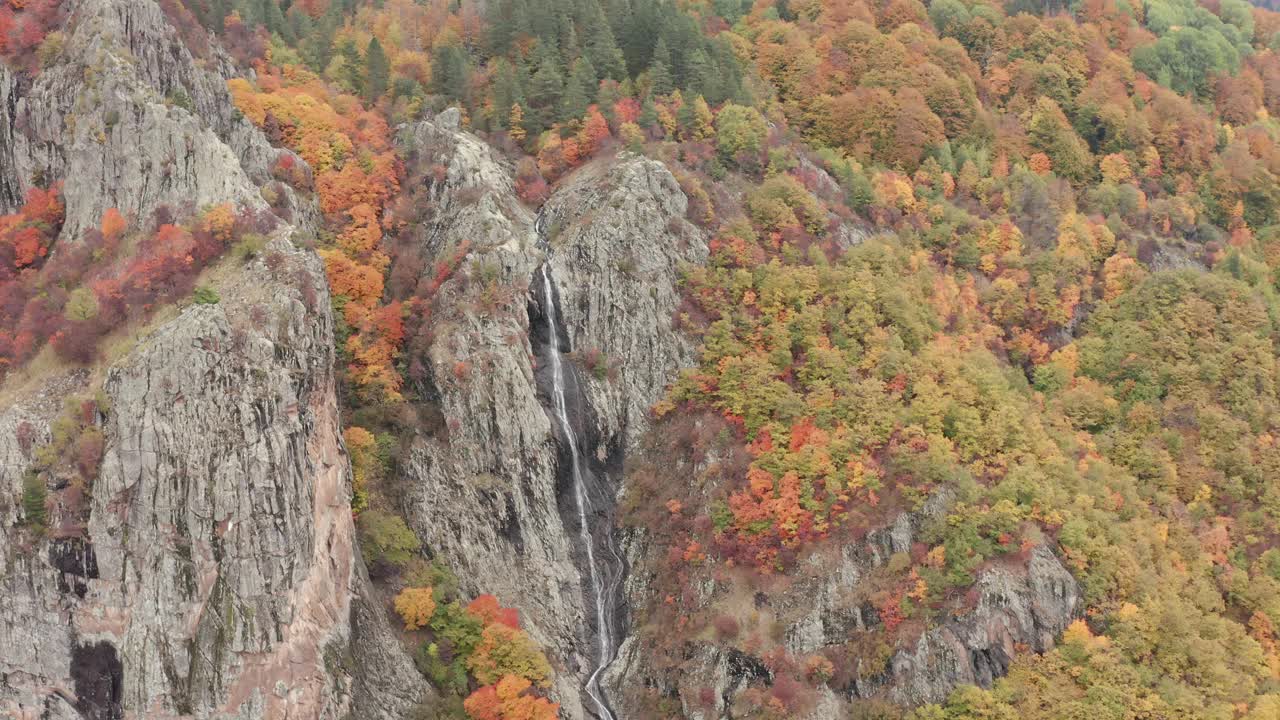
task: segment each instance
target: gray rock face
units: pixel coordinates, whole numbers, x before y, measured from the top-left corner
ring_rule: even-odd
[[[8,71],[0,69],[0,159],[6,160],[0,192],[0,210],[12,210],[31,186],[63,179],[66,208],[65,238],[76,239],[84,229],[96,226],[105,210],[114,207],[127,216],[145,215],[161,204],[190,209],[223,202],[256,207],[266,206],[256,185],[267,182],[278,152],[234,110],[222,74],[198,66],[154,0],[74,0],[69,3],[68,37],[62,55],[42,71],[24,93]],[[287,202],[303,225],[312,219],[307,208],[286,188]]]
[[[1025,568],[996,567],[983,572],[976,585],[979,596],[977,607],[964,617],[928,631],[912,647],[902,648],[891,661],[888,697],[899,703],[914,704],[943,701],[955,686],[966,684],[989,687],[995,679],[1004,675],[1016,653],[1015,645],[1025,645],[1039,653],[1052,648],[1056,635],[1062,632],[1076,615],[1080,598],[1079,589],[1073,577],[1045,546],[1035,547]]]
[[[561,518],[565,489],[557,471],[557,447],[551,423],[537,389],[528,303],[530,280],[546,256],[538,246],[533,215],[515,199],[510,173],[482,142],[454,129],[447,117],[403,128],[400,139],[418,163],[444,168],[428,194],[435,211],[418,232],[429,257],[444,258],[468,241],[468,250],[456,273],[440,287],[433,311],[435,326],[428,358],[420,358],[428,377],[421,393],[435,401],[447,427],[416,439],[404,471],[408,517],[431,551],[454,567],[467,592],[496,594],[503,602],[518,603],[532,635],[546,647],[560,673],[554,691],[565,718],[583,717],[580,683],[591,659],[577,537]],[[686,201],[673,177],[657,162],[628,157],[580,170],[546,205],[547,219],[559,225],[550,260],[572,344],[630,360],[615,379],[590,380],[588,415],[597,421],[589,434],[598,441],[598,458],[645,427],[645,413],[689,351],[670,329],[679,261],[705,257],[705,243],[683,219]],[[628,255],[637,258],[632,268],[623,263]]]
[[[925,631],[915,642],[895,648],[886,666],[872,668],[868,659],[859,658],[857,667],[844,669],[854,678],[851,686],[837,690],[820,686],[815,706],[806,717],[815,720],[838,716],[838,708],[851,698],[883,698],[906,706],[943,701],[957,685],[974,684],[986,687],[1006,673],[1019,645],[1044,653],[1080,611],[1081,592],[1075,580],[1047,547],[1037,546],[1024,565],[995,565],[981,572],[976,584],[977,602],[972,610]],[[770,609],[783,628],[782,644],[792,657],[804,657],[848,640],[852,633],[874,627],[878,622],[874,611],[857,601],[860,584],[873,570],[886,564],[894,554],[908,552],[924,523],[947,512],[953,497],[942,491],[930,498],[920,510],[901,514],[893,524],[869,534],[865,541],[815,552],[796,573],[796,584],[770,602]],[[612,674],[615,682],[635,689],[650,684],[664,694],[680,696],[685,717],[698,720],[729,717],[733,696],[752,682],[770,680],[762,660],[710,640],[695,639],[686,644],[678,673],[657,672],[649,662],[653,654],[638,636],[629,639]],[[633,564],[641,568],[650,554],[642,535],[628,543]],[[642,582],[630,584],[631,603],[639,607],[654,599],[645,597]],[[715,699],[714,708],[698,703],[700,688],[712,688]],[[643,704],[632,699],[624,714],[643,717]],[[716,596],[717,585],[711,582],[700,598],[706,604]]]
[[[528,281],[540,259],[531,214],[515,198],[509,173],[478,138],[424,121],[403,130],[401,140],[420,164],[445,167],[444,177],[429,190],[435,213],[418,229],[426,257],[443,259],[456,255],[466,242],[465,256],[454,275],[439,287],[433,311],[432,341],[426,358],[413,358],[425,367],[425,395],[434,399],[446,426],[437,433],[422,433],[411,446],[403,471],[408,521],[433,554],[448,562],[469,594],[491,593],[507,604],[519,604],[530,633],[560,661],[557,693],[567,712],[581,714],[573,673],[580,662],[576,639],[583,614],[578,572],[573,562],[571,542],[557,512],[555,458],[550,421],[536,394],[527,305]]]
[[[553,250],[550,261],[572,347],[581,356],[598,353],[596,372],[584,372],[601,439],[620,438],[631,447],[648,425],[649,409],[659,400],[678,369],[692,365],[695,351],[685,336],[672,327],[672,319],[680,302],[677,285],[682,266],[706,262],[707,244],[698,229],[684,219],[688,202],[672,174],[659,162],[638,156],[625,156],[614,163],[594,163],[580,170],[556,192],[544,208]]]
[[[286,226],[267,249],[283,258],[275,271],[260,261],[222,274],[219,305],[191,307],[158,327],[104,373],[55,374],[40,387],[9,396],[0,419],[0,641],[15,651],[0,653],[0,715],[18,717],[401,718],[430,693],[390,629],[383,604],[372,597],[354,540],[349,505],[349,473],[334,390],[333,325],[320,261],[288,244]],[[217,54],[195,61],[153,0],[72,0],[65,52],[32,81],[22,81],[0,66],[0,211],[16,207],[31,186],[62,180],[68,218],[58,245],[73,242],[111,206],[142,221],[164,203],[181,211],[221,202],[264,208],[259,189],[282,154],[236,112],[224,85],[230,64]],[[113,408],[100,422],[106,445],[101,470],[92,488],[86,528],[41,539],[20,527],[22,479],[67,397],[102,391]],[[286,191],[285,215],[304,226],[315,222],[315,208]]]
[[[363,585],[349,509],[349,470],[341,439],[332,365],[332,325],[319,261],[277,239],[268,248],[286,258],[278,273],[259,262],[223,288],[221,304],[189,307],[107,371],[103,391],[112,408],[101,427],[107,441],[101,471],[92,489],[91,512],[82,547],[91,550],[94,569],[78,579],[83,591],[68,593],[66,567],[56,563],[55,542],[42,541],[33,557],[7,552],[4,581],[14,601],[0,606],[0,627],[14,647],[32,648],[30,657],[0,657],[0,711],[36,715],[45,704],[71,703],[91,717],[114,717],[113,712],[150,717],[183,716],[230,718],[285,717],[338,718],[357,710],[362,717],[399,717],[426,692],[420,677],[385,629],[367,620],[359,623],[376,647],[370,653],[352,645],[352,620]],[[29,454],[7,433],[0,442],[7,487],[24,470]],[[38,402],[6,410],[0,428],[35,419],[47,434],[47,417]],[[371,682],[395,684],[400,696],[357,708],[352,702]],[[85,677],[110,678],[106,692],[87,692]],[[302,282],[318,290],[310,308]]]

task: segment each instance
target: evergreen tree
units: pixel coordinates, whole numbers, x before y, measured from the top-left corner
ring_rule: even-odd
[[[706,51],[701,48],[697,48],[688,55],[685,88],[701,95],[714,94],[718,82],[713,64]]]
[[[639,0],[623,18],[621,22],[621,30],[615,35],[621,44],[629,73],[634,76],[648,68],[653,59],[654,47],[654,38],[658,36],[660,29],[658,10],[653,0]]]
[[[323,73],[333,59],[334,53],[334,39],[338,22],[336,14],[330,11],[314,23],[314,29],[304,34],[300,31],[299,37],[303,38],[300,53],[310,69],[318,73]],[[304,11],[296,14],[307,18],[306,23],[312,23]]]
[[[695,131],[696,119],[693,108],[693,102],[684,102],[678,106],[675,117],[681,140],[687,140],[695,137]]]
[[[455,101],[465,101],[469,70],[466,52],[461,47],[451,44],[437,46],[432,61],[432,91]]]
[[[564,82],[555,53],[551,51],[545,51],[530,82],[527,99],[529,107],[527,115],[527,128],[537,134],[555,122],[564,90]]]
[[[366,96],[369,101],[375,101],[386,93],[390,82],[390,68],[387,56],[379,40],[375,36],[370,42],[366,51]]]
[[[348,90],[358,95],[363,95],[365,86],[364,67],[364,61],[353,40],[346,40],[341,45],[338,53],[342,61],[341,71],[337,79],[346,86]]]
[[[262,0],[261,21],[268,31],[272,33],[279,33],[283,35],[288,30],[284,16],[276,0]]]
[[[29,472],[24,476],[22,502],[26,525],[42,531],[47,520],[46,504],[48,493],[44,480],[36,472]]]
[[[675,89],[673,78],[671,72],[671,56],[664,40],[659,38],[654,54],[652,62],[649,67],[649,76],[652,94],[661,96],[669,94]]]
[[[564,12],[559,0],[526,0],[528,9],[528,20],[531,32],[544,44],[553,46],[557,44],[560,27],[559,18]]]
[[[528,8],[525,0],[492,0],[489,5],[488,22],[489,27],[488,38],[488,46],[491,56],[504,56],[509,54],[517,38],[531,33],[528,16]]]
[[[652,133],[657,126],[658,122],[658,117],[657,108],[653,100],[652,94],[646,96],[641,106],[641,111],[638,117],[638,124],[643,128]]]
[[[574,61],[581,53],[576,29],[571,18],[567,15],[561,15],[560,20],[560,27],[557,38],[562,63],[563,67],[570,67]]]
[[[496,64],[492,95],[493,105],[493,125],[495,129],[503,129],[507,127],[508,115],[515,105],[523,102],[523,87],[518,77],[516,67],[504,58],[499,58]]]
[[[618,47],[611,28],[597,0],[586,0],[581,34],[584,45],[584,52],[597,71],[599,78],[611,78],[622,81],[626,76],[626,63],[622,52]]]
[[[559,119],[565,121],[575,118],[581,118],[586,112],[596,88],[595,72],[586,58],[580,58],[574,63],[561,100]]]
[[[612,123],[615,121],[614,112],[614,104],[620,100],[622,95],[619,91],[619,84],[610,80],[606,80],[600,83],[596,97],[596,103],[604,116]]]

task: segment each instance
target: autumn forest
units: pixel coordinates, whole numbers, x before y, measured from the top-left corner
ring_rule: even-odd
[[[737,696],[732,718],[809,718],[822,686],[849,698],[847,717],[884,720],[1185,718],[1263,720],[1280,717],[1280,11],[1243,0],[217,0],[158,1],[197,60],[239,68],[226,87],[237,111],[283,151],[262,194],[264,206],[163,207],[145,218],[108,210],[95,227],[54,246],[65,222],[60,178],[45,178],[15,214],[0,216],[0,377],[44,364],[109,362],[115,341],[175,303],[218,303],[206,279],[221,266],[284,260],[266,248],[296,196],[314,202],[321,217],[316,235],[292,239],[322,258],[336,324],[339,388],[361,553],[398,616],[417,668],[443,700],[427,717],[514,720],[557,718],[549,659],[522,625],[519,597],[467,596],[402,519],[394,483],[404,447],[429,416],[444,435],[455,418],[434,418],[425,367],[445,283],[469,261],[466,242],[427,256],[411,234],[446,169],[406,155],[395,139],[401,125],[451,109],[511,167],[516,195],[533,212],[576,170],[631,152],[669,167],[688,202],[687,219],[709,238],[708,262],[681,268],[680,306],[669,320],[697,350],[654,408],[644,451],[627,460],[618,524],[658,548],[655,602],[632,613],[629,631],[651,643],[654,666],[676,672],[687,659],[671,628],[762,659],[770,677]],[[1081,610],[1046,652],[1019,652],[990,687],[958,686],[944,702],[911,705],[858,697],[850,667],[885,668],[895,649],[974,609],[978,579],[990,568],[1023,566],[1042,549],[1058,557],[1081,588]],[[826,551],[855,544],[938,497],[949,501],[910,545],[871,573],[856,600],[872,621],[817,653],[795,656],[761,614],[701,596],[708,581],[747,595],[784,596]],[[52,0],[0,0],[0,59],[32,78],[62,52],[65,4]],[[60,450],[91,485],[102,443],[70,408]],[[673,718],[709,699],[652,694],[653,718]],[[461,384],[478,369],[460,361],[449,370]],[[24,500],[42,516],[43,487]],[[164,102],[190,110],[191,99],[176,92]]]

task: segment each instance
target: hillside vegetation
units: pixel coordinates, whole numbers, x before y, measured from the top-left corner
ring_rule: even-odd
[[[424,259],[406,241],[416,197],[390,139],[390,127],[452,106],[515,165],[520,198],[536,207],[559,178],[593,158],[630,150],[666,161],[690,200],[689,218],[711,236],[711,262],[685,271],[685,303],[673,321],[699,342],[699,358],[656,408],[656,442],[704,460],[695,478],[637,466],[628,478],[624,522],[647,532],[662,554],[664,584],[635,629],[674,664],[681,649],[659,639],[678,626],[769,659],[774,680],[741,717],[789,717],[807,711],[811,687],[837,687],[850,657],[881,657],[933,624],[970,611],[976,574],[1047,544],[1079,580],[1087,609],[1047,654],[1021,653],[992,689],[959,688],[945,705],[855,705],[854,717],[967,718],[1276,718],[1280,708],[1280,129],[1280,14],[1239,0],[1084,0],[1075,3],[967,0],[462,0],[168,0],[163,3],[194,53],[210,61],[209,32],[254,76],[228,83],[238,108],[276,144],[296,150],[313,172],[283,163],[276,179],[317,197],[326,224],[317,241],[341,320],[340,352],[363,541],[394,551],[407,532],[386,495],[413,404],[436,291],[465,255]],[[0,221],[0,319],[0,369],[26,361],[46,340],[70,359],[86,360],[106,325],[189,291],[194,271],[262,228],[260,219],[221,207],[185,223],[165,221],[139,239],[149,253],[108,282],[73,254],[43,259],[61,220],[56,187]],[[710,576],[769,594],[818,549],[855,542],[943,491],[956,499],[913,548],[878,571],[868,602],[878,621],[815,658],[787,658],[770,627],[724,622],[728,609],[700,604],[697,585]],[[476,720],[546,717],[555,710],[528,688],[546,684],[546,660],[491,597],[462,606],[441,571],[390,556],[382,569],[404,588],[402,613],[410,630],[424,629],[418,666]],[[0,55],[22,72],[38,72],[57,4],[11,0],[0,6]],[[122,229],[108,216],[86,250],[111,261]]]

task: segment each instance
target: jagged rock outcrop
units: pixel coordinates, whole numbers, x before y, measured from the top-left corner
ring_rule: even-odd
[[[339,718],[357,709],[359,717],[400,718],[426,692],[420,677],[386,630],[367,620],[355,623],[374,639],[369,652],[352,644],[352,617],[359,619],[363,583],[349,510],[349,480],[333,384],[332,325],[319,261],[278,238],[267,249],[282,259],[272,271],[260,260],[233,283],[218,286],[224,298],[218,305],[190,306],[107,371],[101,390],[110,408],[101,423],[106,445],[100,473],[93,486],[89,521],[75,547],[79,564],[58,563],[60,540],[30,543],[37,553],[6,552],[3,579],[10,601],[0,608],[0,634],[31,653],[0,658],[0,710],[22,717],[72,705],[87,717],[147,716]],[[21,475],[46,428],[57,387],[31,403],[18,403],[0,416],[0,428],[38,422],[37,441],[25,447],[9,432],[0,437],[6,486]],[[376,695],[382,703],[355,707],[352,697]],[[369,685],[397,688],[398,693],[370,692]]]
[[[467,243],[456,273],[440,286],[433,307],[433,337],[427,357],[409,359],[421,363],[425,378],[419,391],[436,405],[442,428],[416,438],[403,469],[410,523],[433,552],[454,567],[467,591],[495,593],[502,601],[518,603],[533,636],[546,645],[560,672],[555,692],[565,718],[583,716],[579,685],[592,657],[577,536],[566,526],[567,486],[558,468],[555,435],[538,390],[529,307],[530,279],[546,258],[531,212],[515,198],[509,169],[479,140],[456,129],[456,119],[449,114],[401,129],[401,141],[422,173],[435,168],[427,202],[432,207],[418,231],[428,258],[452,258]],[[661,392],[689,349],[670,329],[679,261],[705,257],[705,243],[682,218],[687,202],[670,172],[654,161],[631,157],[601,161],[568,180],[546,205],[547,220],[558,224],[550,261],[573,346],[597,348],[629,361],[612,383],[606,377],[590,382],[588,418],[580,418],[603,466],[609,449],[622,447],[624,431],[637,432],[643,425],[642,412]],[[636,257],[632,268],[622,261],[629,255]]]
[[[190,308],[141,334],[138,344],[104,370],[57,372],[29,388],[7,387],[0,425],[0,641],[15,651],[0,653],[0,715],[17,717],[402,718],[430,692],[391,631],[383,602],[373,596],[355,544],[349,507],[349,466],[342,442],[334,384],[333,325],[323,272],[313,252],[294,249],[287,235],[316,221],[314,204],[277,185],[276,213],[296,224],[282,227],[260,260],[216,272],[220,304]],[[238,114],[224,86],[232,67],[214,46],[195,59],[153,0],[75,0],[67,3],[66,48],[32,80],[0,68],[0,211],[16,207],[29,187],[62,181],[68,219],[53,249],[74,242],[112,206],[142,223],[162,204],[182,212],[218,202],[260,209],[273,164],[284,154]],[[21,527],[23,479],[69,397],[99,394],[112,409],[95,420],[104,438],[104,460],[87,501],[87,521],[57,527],[44,539]]]
[[[956,686],[964,684],[987,686],[1004,674],[1019,648],[1045,652],[1080,611],[1081,592],[1075,580],[1046,546],[1033,547],[1024,563],[1010,562],[994,565],[978,573],[974,607],[924,631],[918,638],[894,648],[887,661],[858,656],[855,667],[837,669],[849,682],[820,687],[807,717],[816,720],[837,716],[847,699],[881,698],[907,706],[943,701]],[[804,657],[846,642],[855,634],[878,626],[876,611],[859,598],[862,585],[876,568],[884,566],[896,554],[908,553],[925,523],[945,515],[954,498],[949,491],[938,491],[918,511],[901,513],[892,524],[868,534],[864,541],[816,550],[794,573],[795,583],[757,608],[781,631],[780,643],[792,657]],[[636,692],[648,686],[679,702],[684,716],[696,720],[730,717],[735,696],[752,683],[769,683],[773,678],[763,659],[729,643],[694,637],[684,642],[678,672],[653,668],[654,653],[642,634],[629,638],[611,675],[615,684],[624,684],[629,690],[625,714],[642,717],[652,696]],[[653,601],[645,574],[654,558],[644,533],[634,531],[627,546],[635,570],[628,586],[632,604],[640,608]],[[708,578],[698,589],[699,601],[708,606],[733,587]],[[702,689],[710,689],[714,701],[708,707]]]
[[[670,171],[660,162],[635,155],[625,155],[616,161],[592,163],[567,180],[547,203],[544,210],[552,252],[550,261],[572,347],[581,360],[592,365],[585,374],[600,440],[621,439],[630,447],[648,426],[650,407],[659,400],[678,369],[694,364],[694,347],[672,322],[680,302],[677,284],[683,266],[704,263],[708,249],[701,232],[684,218],[689,203]],[[602,446],[596,450],[602,458],[609,449]]]
[[[400,138],[416,165],[444,167],[444,176],[430,188],[431,213],[419,230],[425,257],[443,260],[465,253],[453,276],[439,286],[433,313],[432,339],[427,356],[410,360],[422,364],[422,393],[436,405],[443,426],[433,433],[421,433],[411,445],[402,468],[408,522],[432,553],[451,565],[467,593],[492,593],[508,604],[519,604],[530,633],[558,660],[556,693],[568,717],[582,717],[576,675],[583,665],[577,638],[584,618],[578,569],[574,566],[572,542],[558,514],[554,448],[550,421],[537,396],[526,306],[529,279],[540,260],[531,213],[515,198],[510,175],[483,142],[454,128],[446,121],[417,123],[403,130]]]
[[[128,216],[144,215],[161,205],[190,209],[225,201],[256,208],[266,206],[258,187],[268,182],[276,158],[288,151],[276,150],[235,109],[224,83],[231,64],[215,54],[203,67],[194,59],[154,0],[74,0],[68,3],[67,38],[62,52],[24,90],[8,71],[0,70],[0,153],[6,178],[0,186],[0,211],[12,210],[30,187],[65,179],[66,237],[76,239],[83,230],[97,225],[104,211],[112,206]],[[280,187],[282,213],[304,226],[314,221],[314,211],[287,187]]]

